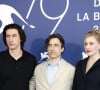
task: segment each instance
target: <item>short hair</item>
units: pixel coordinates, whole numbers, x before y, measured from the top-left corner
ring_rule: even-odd
[[[99,44],[100,42],[100,30],[92,30],[88,32],[85,37],[84,40],[89,37],[94,36],[95,38],[98,42]]]
[[[65,42],[63,36],[61,34],[57,33],[58,34],[53,34],[49,35],[47,39],[45,41],[46,48],[47,48],[51,39],[55,38],[59,39],[61,44],[61,48],[63,48],[65,44]]]
[[[24,45],[25,40],[26,42],[26,36],[24,31],[20,25],[13,23],[11,24],[9,24],[4,27],[3,32],[3,40],[5,45],[7,45],[6,38],[6,31],[9,29],[16,29],[17,30],[20,37],[21,43],[21,49]]]

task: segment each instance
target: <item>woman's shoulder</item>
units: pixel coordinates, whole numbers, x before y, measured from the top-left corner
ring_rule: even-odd
[[[80,60],[77,62],[76,67],[83,65],[85,65],[87,63],[88,57],[87,58]]]

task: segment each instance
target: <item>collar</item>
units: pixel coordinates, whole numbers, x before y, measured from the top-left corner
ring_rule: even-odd
[[[57,64],[54,65],[57,66],[55,65],[60,66],[62,62],[62,58],[61,57]],[[50,63],[50,59],[47,59],[47,66],[48,66],[52,65]]]

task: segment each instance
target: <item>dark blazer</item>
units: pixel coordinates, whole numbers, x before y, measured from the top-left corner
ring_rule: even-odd
[[[36,63],[36,59],[35,56],[34,56],[29,53],[25,51],[23,51],[23,54],[17,61],[10,55],[8,50],[0,52],[0,90],[29,90],[29,81],[31,78],[33,74],[35,67]]]
[[[97,60],[90,70],[86,73],[85,74],[86,66],[88,58],[85,59],[80,61],[79,61],[76,66],[76,69],[74,78],[72,90],[100,90],[100,59]]]

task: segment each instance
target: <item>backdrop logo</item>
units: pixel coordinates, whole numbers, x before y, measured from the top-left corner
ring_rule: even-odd
[[[20,14],[21,13],[17,13],[19,12],[12,7],[7,5],[1,4],[0,5],[0,20],[2,25],[1,25],[0,29],[0,33],[2,33],[4,26],[10,23],[13,23],[14,22],[11,16],[13,14],[14,14],[20,19],[27,25],[28,25],[32,28],[34,28],[34,26],[33,25],[29,25],[23,18]]]
[[[100,12],[98,11],[98,9],[100,9],[100,0],[95,0],[93,1],[93,9],[92,10],[95,10],[95,11],[92,11],[91,15],[90,15],[90,12],[87,12],[87,11],[83,13],[83,12],[79,12],[77,13],[77,20],[78,22],[89,22],[89,21],[97,22],[100,21]],[[100,27],[99,24],[95,24],[93,25],[93,29],[99,29]],[[97,10],[97,11],[96,11]]]
[[[10,16],[13,14],[14,14],[20,19],[27,25],[28,25],[32,28],[36,28],[34,27],[36,26],[28,24],[18,11],[13,7],[5,4],[0,4],[0,20],[1,22],[0,33],[2,33],[4,26],[10,23],[13,23],[14,22],[12,17]],[[44,2],[44,0],[40,0],[40,9],[44,17],[48,19],[53,21],[56,20],[57,20],[57,22],[54,27],[51,31],[50,35],[51,34],[53,34],[56,30],[59,25],[66,14],[69,6],[69,0],[66,0],[66,5],[64,10],[60,15],[53,17],[54,16],[50,16],[45,12],[43,4]],[[32,2],[29,8],[28,12],[26,16],[26,19],[28,19],[30,15],[33,8],[34,8],[35,0],[32,0]],[[25,27],[24,23],[23,25],[23,29]]]
[[[66,0],[66,5],[65,9],[61,15],[54,17],[49,16],[47,13],[45,13],[43,6],[43,0],[41,0],[40,3],[40,8],[43,14],[47,19],[54,20],[58,20],[58,21],[54,27],[50,34],[53,34],[59,25],[62,20],[66,14],[69,6],[69,0]]]

